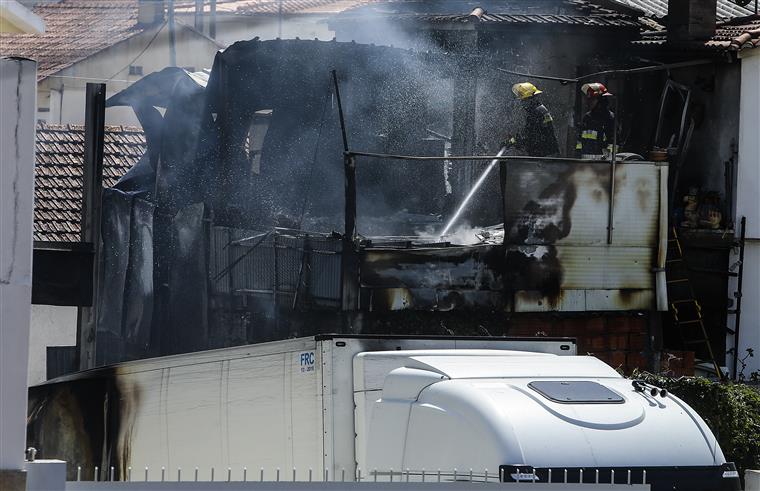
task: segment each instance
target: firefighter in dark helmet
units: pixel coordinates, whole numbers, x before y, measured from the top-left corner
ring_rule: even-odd
[[[614,114],[609,108],[609,101],[612,95],[603,84],[596,82],[582,85],[581,90],[588,100],[589,110],[583,117],[577,132],[576,157],[595,160],[603,158],[606,152],[611,152],[614,138]]]
[[[512,92],[520,102],[525,112],[525,125],[522,131],[508,140],[507,144],[513,146],[526,155],[538,157],[549,157],[559,156],[559,146],[554,127],[552,114],[541,102],[538,96],[543,92],[530,82],[522,82],[513,85]]]

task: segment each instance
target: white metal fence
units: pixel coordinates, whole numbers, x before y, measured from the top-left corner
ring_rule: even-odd
[[[380,488],[385,489],[402,488],[406,490],[417,487],[431,489],[441,486],[449,488],[494,487],[514,489],[547,490],[577,490],[588,489],[598,491],[613,490],[646,490],[651,489],[646,482],[646,472],[637,476],[630,471],[623,472],[592,470],[573,476],[567,472],[550,472],[544,482],[528,468],[510,475],[521,482],[505,483],[500,471],[477,470],[392,470],[363,472],[360,468],[354,473],[343,471],[333,475],[327,470],[270,469],[226,468],[220,471],[215,468],[171,469],[164,467],[134,469],[128,466],[120,480],[118,471],[112,467],[105,471],[97,467],[89,470],[77,467],[76,480],[67,483],[67,490],[117,489],[122,490],[171,489],[230,489],[291,490],[310,489],[350,491],[356,489]]]
[[[361,482],[277,482],[269,481],[259,482],[243,481],[223,482],[115,482],[75,481],[66,483],[66,491],[144,491],[148,490],[173,491],[199,490],[218,491],[254,490],[259,491],[377,491],[381,490],[396,491],[431,491],[441,489],[455,491],[477,490],[481,491],[494,490],[555,491],[650,491],[650,485],[570,484],[525,483],[502,483],[450,482],[446,483],[398,482]]]

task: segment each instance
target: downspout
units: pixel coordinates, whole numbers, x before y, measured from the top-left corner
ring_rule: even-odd
[[[655,270],[655,286],[657,309],[659,311],[668,311],[668,299],[666,279],[666,266],[668,242],[668,207],[669,203],[668,194],[668,168],[667,163],[659,163],[659,212],[658,245],[657,258]]]
[[[58,124],[62,124],[63,114],[63,105],[64,107],[63,101],[65,89],[65,84],[62,83],[60,87],[59,96],[59,105]]]

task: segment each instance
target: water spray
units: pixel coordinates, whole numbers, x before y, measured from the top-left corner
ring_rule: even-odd
[[[490,173],[496,166],[500,160],[496,158],[490,162],[488,166],[483,172],[463,200],[450,220],[440,234],[440,237],[445,236],[456,222],[457,222],[463,212],[467,207],[475,194],[485,181]],[[498,157],[504,156],[509,146],[504,145],[497,154]]]

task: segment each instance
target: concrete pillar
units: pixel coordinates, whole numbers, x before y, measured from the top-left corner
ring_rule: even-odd
[[[742,309],[739,330],[739,357],[746,355],[748,347],[754,349],[755,355],[746,360],[747,366],[743,373],[747,376],[754,371],[760,370],[760,304],[757,300],[760,296],[760,192],[760,118],[760,53],[749,53],[741,55],[741,84],[740,107],[739,148],[736,194],[736,220],[738,224],[742,216],[747,216],[746,244],[745,248]],[[730,292],[736,291],[736,278],[731,278]],[[734,257],[731,264],[739,258]],[[729,344],[733,347],[733,338]]]
[[[66,487],[66,462],[59,460],[35,460],[26,463],[27,480],[26,481],[26,491],[64,491]]]
[[[26,430],[28,349],[32,276],[32,236],[36,95],[36,61],[17,58],[0,58],[0,105],[3,109],[0,125],[0,489],[12,491],[25,489],[24,458]]]
[[[686,42],[696,40],[706,40],[713,36],[716,30],[717,0],[669,0],[668,5],[668,40],[674,42]]]

